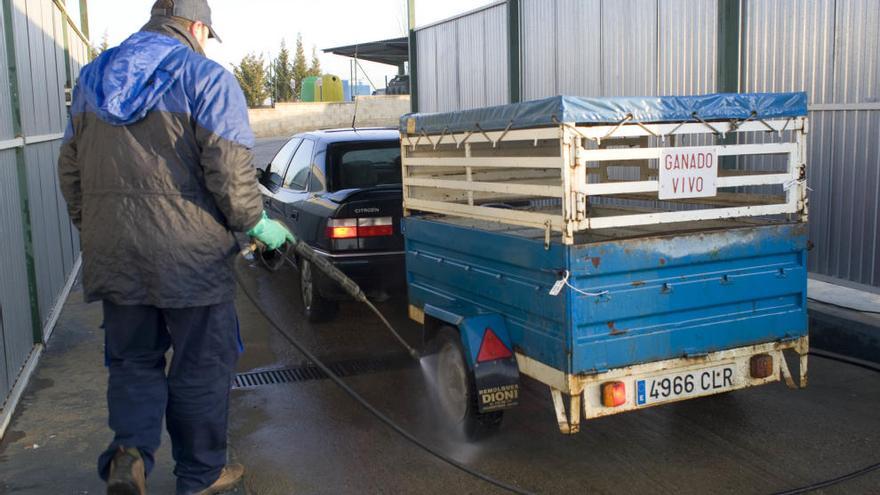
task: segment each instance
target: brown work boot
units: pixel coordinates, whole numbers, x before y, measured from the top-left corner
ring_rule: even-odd
[[[114,456],[111,462],[107,484],[107,495],[146,495],[144,462],[138,450],[134,448],[124,448],[120,446],[117,452]]]
[[[223,468],[219,477],[211,486],[200,492],[196,495],[213,495],[222,493],[234,489],[241,480],[242,480],[245,470],[244,466],[240,464],[230,464]]]

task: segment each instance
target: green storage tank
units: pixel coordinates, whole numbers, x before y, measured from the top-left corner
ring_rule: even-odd
[[[338,76],[332,75],[324,75],[321,84],[321,96],[320,100],[324,102],[344,102],[344,91],[342,81]]]
[[[319,101],[316,90],[316,81],[320,78],[316,76],[310,76],[303,79],[300,100],[304,102],[312,102]]]

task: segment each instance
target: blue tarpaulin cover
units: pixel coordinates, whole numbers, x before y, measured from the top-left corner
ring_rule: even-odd
[[[617,124],[631,114],[634,122],[648,123],[698,121],[695,116],[707,121],[781,118],[807,116],[807,95],[803,92],[789,93],[756,93],[748,94],[734,93],[691,96],[623,97],[592,98],[565,96],[558,96],[537,100],[500,106],[444,113],[419,113],[402,116],[401,123],[401,132],[438,134],[444,132],[463,132],[529,128],[553,126],[561,122],[584,124]]]

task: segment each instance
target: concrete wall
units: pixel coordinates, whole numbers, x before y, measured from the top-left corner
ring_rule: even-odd
[[[409,112],[410,108],[409,96],[359,96],[358,103],[280,103],[270,109],[253,109],[249,111],[251,125],[257,137],[281,137],[312,130],[351,127],[356,107],[357,107],[357,127],[397,127],[401,116]]]

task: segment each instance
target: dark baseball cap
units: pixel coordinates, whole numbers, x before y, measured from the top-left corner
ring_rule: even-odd
[[[222,42],[212,25],[211,9],[206,0],[173,0],[173,8],[165,8],[157,6],[163,4],[167,5],[168,2],[157,2],[152,10],[151,15],[157,16],[179,17],[194,22],[200,22],[206,25],[209,29],[210,37]]]

